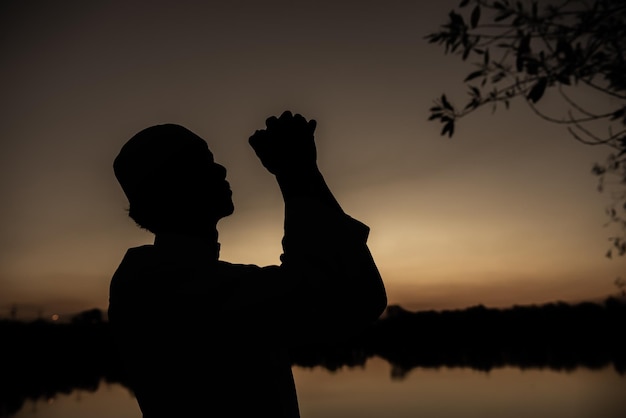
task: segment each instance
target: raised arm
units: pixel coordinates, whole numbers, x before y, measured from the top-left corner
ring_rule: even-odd
[[[267,129],[258,131],[250,137],[250,144],[267,170],[275,176],[283,196],[285,205],[285,230],[281,268],[287,279],[291,301],[288,315],[301,326],[293,325],[307,335],[321,336],[339,333],[345,334],[378,318],[386,306],[386,294],[380,275],[366,244],[369,228],[345,213],[328,187],[318,167],[314,133],[316,125],[315,120],[308,121],[299,114],[293,115],[287,111],[278,118],[272,117],[266,120]]]
[[[316,120],[307,121],[301,114],[292,115],[290,111],[285,111],[279,118],[272,116],[266,120],[267,130],[258,130],[251,136],[249,141],[263,165],[269,172],[275,176],[286,204],[288,204],[291,198],[303,197],[312,198],[334,210],[344,213],[339,204],[329,189],[317,165],[317,155],[314,135]]]

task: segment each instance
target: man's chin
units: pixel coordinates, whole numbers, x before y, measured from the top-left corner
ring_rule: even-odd
[[[222,217],[226,217],[232,215],[234,212],[234,204],[231,203],[231,204],[224,208],[224,210],[222,213]]]

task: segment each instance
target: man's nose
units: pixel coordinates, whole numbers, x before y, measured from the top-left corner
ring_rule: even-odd
[[[215,170],[216,175],[222,178],[225,178],[226,176],[227,171],[225,167],[221,165],[216,163],[214,168]]]

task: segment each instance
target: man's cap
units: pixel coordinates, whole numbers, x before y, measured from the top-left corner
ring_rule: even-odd
[[[202,154],[206,155],[208,148],[206,142],[200,137],[185,127],[175,124],[163,124],[149,127],[137,133],[123,145],[113,164],[114,173],[129,201],[140,191],[149,177],[154,174],[166,170],[174,172],[177,167],[183,167],[188,163],[189,159]]]

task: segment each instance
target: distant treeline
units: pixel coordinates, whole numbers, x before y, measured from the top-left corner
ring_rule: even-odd
[[[579,367],[594,369],[612,367],[620,374],[626,374],[626,301],[610,297],[603,303],[581,303],[577,304],[555,303],[533,306],[517,306],[505,309],[487,308],[481,305],[462,310],[430,311],[409,312],[398,306],[389,306],[385,316],[362,333],[338,346],[303,347],[293,353],[294,363],[303,366],[323,366],[332,370],[348,365],[364,364],[368,357],[377,356],[386,359],[392,366],[392,377],[400,379],[414,367],[464,367],[487,371],[496,368],[510,366],[521,368],[548,368],[556,370],[572,370]]]
[[[292,364],[303,367],[322,367],[332,370],[366,364],[368,357],[379,356],[391,364],[392,378],[399,379],[415,367],[466,367],[485,371],[506,366],[568,370],[583,367],[595,369],[612,367],[620,374],[626,374],[626,345],[624,335],[626,323],[626,302],[616,298],[610,298],[602,303],[585,303],[575,304],[557,303],[535,306],[517,306],[506,309],[496,309],[477,306],[462,310],[409,312],[398,306],[390,306],[383,317],[371,326],[335,345],[309,345],[292,350]],[[2,365],[0,376],[0,418],[10,417],[22,408],[25,401],[51,398],[60,393],[70,393],[76,389],[96,391],[102,381],[129,386],[111,343],[108,324],[99,310],[90,310],[75,316],[70,323],[61,324],[43,321],[23,322],[6,320],[0,321],[0,354]]]

